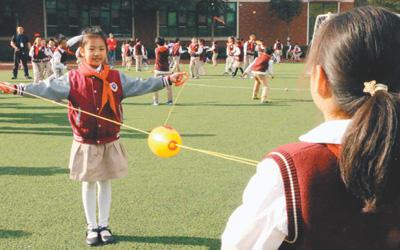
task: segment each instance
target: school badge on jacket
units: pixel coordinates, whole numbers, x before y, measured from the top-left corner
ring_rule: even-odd
[[[110,87],[113,92],[117,92],[118,88],[118,86],[115,82],[111,82],[110,85]]]

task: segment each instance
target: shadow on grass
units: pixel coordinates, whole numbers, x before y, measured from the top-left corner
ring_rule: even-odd
[[[13,134],[34,135],[57,136],[67,136],[72,138],[72,132],[71,128],[47,127],[49,128],[25,128],[15,127],[17,128],[6,126],[8,127],[0,127],[0,134]],[[146,134],[135,132],[131,132],[125,129],[123,129],[120,134],[120,138],[137,139],[147,139],[148,135]],[[216,134],[195,134],[185,133],[180,135],[183,137],[209,137],[216,136]]]
[[[255,106],[253,107],[273,106],[288,106],[290,105],[284,103],[284,102],[279,101],[274,103],[274,98],[271,103],[265,104],[261,104],[258,100],[253,103],[231,103],[227,104],[223,103],[207,102],[187,103],[180,103],[176,104],[176,106],[189,107],[203,106],[218,107],[248,107]],[[149,106],[149,104],[145,103],[126,103],[123,105],[130,105],[137,106],[135,105],[142,106]]]
[[[0,229],[0,239],[3,238],[15,238],[26,237],[31,235],[31,233],[20,230],[4,230]]]
[[[34,176],[50,176],[60,174],[66,174],[70,172],[67,168],[53,167],[9,167],[5,166],[7,167],[0,167],[0,175],[13,175]]]
[[[0,118],[0,122],[14,123],[19,124],[51,124],[63,126],[67,126],[69,125],[66,113],[27,113],[23,112],[25,113],[2,113]]]
[[[297,102],[304,103],[302,102],[311,103],[314,101],[311,99],[272,99],[272,102],[277,101],[275,102],[286,103],[295,103]]]
[[[116,240],[120,242],[123,241],[133,242],[146,243],[160,244],[173,245],[198,246],[203,246],[207,247],[211,250],[215,250],[220,249],[220,239],[204,238],[197,237],[175,236],[154,236],[152,237],[136,236],[116,235]]]
[[[8,127],[0,127],[0,134],[21,134],[28,135],[26,134],[33,135],[42,135],[61,136],[71,136],[72,138],[72,132],[71,128],[50,127],[36,128],[28,128],[14,127],[10,127],[6,126]]]
[[[67,111],[67,108],[53,105],[54,106],[48,105],[50,106],[34,106],[18,105],[9,103],[5,103],[1,104],[0,102],[0,108],[11,108],[21,110],[25,109],[38,110],[61,110],[63,109]]]
[[[280,102],[274,102],[274,98],[272,101],[272,102],[263,104],[258,101],[257,101],[253,103],[244,103],[238,104],[232,103],[232,104],[212,103],[185,103],[179,104],[176,106],[205,106],[224,107],[258,107],[262,108],[268,106],[290,106],[284,102],[278,101]]]

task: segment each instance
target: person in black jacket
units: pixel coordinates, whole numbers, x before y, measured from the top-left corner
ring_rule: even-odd
[[[14,62],[13,75],[12,79],[16,79],[17,77],[18,72],[18,68],[20,61],[22,61],[25,77],[27,79],[32,79],[29,75],[28,68],[27,64],[29,51],[31,46],[29,39],[25,34],[24,36],[24,28],[20,26],[18,26],[16,30],[17,34],[15,34],[12,38],[10,44],[12,48],[13,46],[14,52]]]

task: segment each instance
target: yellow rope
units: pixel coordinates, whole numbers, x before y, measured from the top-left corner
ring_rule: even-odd
[[[182,148],[185,149],[193,151],[198,152],[209,155],[228,160],[237,162],[248,165],[253,166],[257,166],[257,164],[258,162],[253,160],[242,158],[231,155],[227,155],[216,152],[209,151],[191,147],[179,144],[176,144],[177,146]]]
[[[164,123],[164,125],[167,125],[168,122],[175,107],[181,94],[182,93],[184,88],[186,85],[187,84],[183,84],[178,93],[174,101],[173,102],[172,107],[170,109],[166,119]]]
[[[84,110],[81,110],[63,103],[57,102],[47,98],[43,97],[25,91],[22,93],[50,103],[83,113],[96,118],[104,120],[135,131],[149,135],[150,133],[147,131],[143,130],[121,123],[114,120],[103,117]],[[253,166],[257,165],[258,161],[244,158],[232,155],[201,149],[191,147],[179,144],[177,144],[178,147],[189,150],[201,153],[220,158],[240,163]],[[10,86],[2,85],[8,88],[15,91],[16,89]],[[176,100],[180,97],[178,93]],[[168,121],[169,115],[166,121]],[[182,89],[180,92],[181,93]]]

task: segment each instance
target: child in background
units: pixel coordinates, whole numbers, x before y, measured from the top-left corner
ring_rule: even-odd
[[[243,47],[244,55],[244,68],[246,68],[254,61],[256,49],[257,44],[256,43],[256,37],[253,33],[249,36],[249,40],[245,42]]]
[[[144,46],[142,44],[140,39],[138,37],[136,40],[136,43],[133,49],[133,54],[135,59],[136,67],[136,72],[141,71],[142,68],[143,56],[145,54],[144,50]]]
[[[52,59],[55,51],[57,47],[56,44],[55,40],[52,38],[50,38],[47,42],[47,46],[50,50],[51,52],[51,56],[49,61],[46,67],[46,74],[47,78],[53,75],[54,74],[52,64]]]
[[[125,46],[125,53],[126,66],[126,70],[130,71],[133,59],[133,49],[135,44],[134,40],[130,40]]]
[[[68,56],[67,50],[68,46],[67,45],[67,41],[65,37],[63,37],[59,39],[57,48],[56,49],[53,54],[52,60],[51,61],[53,74],[52,78],[58,78],[62,76],[67,70],[67,54]]]
[[[169,50],[167,46],[165,46],[165,42],[164,38],[158,36],[155,40],[156,47],[155,52],[154,74],[154,77],[164,77],[170,74],[169,67],[168,56],[169,58]],[[173,104],[173,100],[172,89],[169,85],[166,86],[167,92],[167,99],[168,97],[167,105],[171,105]],[[159,95],[158,91],[155,91],[153,97],[153,105],[158,106],[159,104]]]
[[[113,68],[116,60],[116,50],[118,43],[117,39],[115,39],[113,34],[111,33],[109,33],[109,38],[108,36],[106,43],[107,41],[108,53],[108,62],[111,68]]]
[[[218,54],[218,46],[216,41],[213,41],[210,50],[212,53],[212,63],[215,68],[218,64],[217,60],[219,52]]]
[[[301,55],[303,54],[301,48],[298,43],[295,43],[295,45],[292,51],[293,59],[295,61],[299,62],[300,60]]]
[[[224,74],[230,74],[227,72],[232,72],[232,65],[234,61],[234,51],[235,39],[232,35],[231,37],[229,37],[227,42],[226,45],[226,57],[225,70]]]
[[[52,75],[53,74],[52,69],[51,60],[53,56],[53,54],[52,49],[46,44],[48,44],[45,39],[42,39],[41,44],[42,50],[44,51],[45,57],[42,61],[44,65],[45,71],[43,74],[44,79],[46,79]]]
[[[121,57],[122,61],[121,66],[124,67],[126,66],[126,60],[125,56],[126,58],[125,45],[128,43],[126,42],[128,41],[124,40],[121,45]]]
[[[9,83],[0,83],[0,90],[6,93],[24,95],[25,91],[36,95],[55,100],[68,99],[69,105],[77,110],[69,110],[68,115],[73,131],[74,140],[72,146],[70,158],[70,179],[82,182],[82,196],[87,225],[86,244],[93,246],[101,242],[105,244],[113,242],[113,237],[109,228],[109,220],[111,201],[111,180],[125,177],[128,172],[128,162],[126,152],[119,139],[120,126],[85,114],[81,110],[93,113],[106,118],[122,122],[122,100],[127,97],[141,95],[164,88],[180,81],[182,74],[178,73],[160,78],[151,78],[147,80],[133,79],[115,70],[111,70],[109,66],[105,64],[107,56],[106,36],[102,32],[100,28],[88,28],[84,31],[81,44],[82,62],[77,70],[72,70],[60,78],[43,81],[38,84],[25,84],[13,85],[15,91],[8,89]],[[99,221],[96,220],[96,185],[98,189],[98,199]]]
[[[53,53],[54,53],[57,47],[56,42],[53,38],[50,38],[47,43],[48,48],[49,47],[52,52]]]
[[[198,71],[199,75],[206,75],[205,68],[204,69],[204,64],[206,61],[206,53],[205,40],[203,39],[199,39],[198,42],[198,51],[197,53],[199,54],[198,67]]]
[[[278,63],[279,64],[281,60],[283,46],[279,39],[277,39],[273,47],[274,53],[275,59],[276,57],[276,63]]]
[[[237,40],[235,45],[233,53],[234,55],[234,61],[233,65],[234,71],[232,75],[232,77],[234,77],[236,76],[239,69],[243,75],[243,67],[242,69],[244,58],[244,51],[242,43],[240,40]]]
[[[143,55],[142,66],[144,70],[148,70],[149,68],[149,63],[147,50],[145,46],[143,45],[142,44],[143,48]]]
[[[50,49],[46,45],[46,40],[45,40],[40,37],[36,37],[32,47],[31,48],[29,52],[29,55],[32,59],[32,65],[34,77],[33,81],[34,83],[38,83],[43,80],[47,78],[46,74],[47,74],[49,65],[50,60],[52,56],[52,53]]]
[[[191,43],[188,48],[188,52],[190,56],[190,61],[189,68],[191,77],[194,78],[198,79],[199,77],[199,48],[198,39],[194,37],[193,37],[191,41]]]
[[[271,57],[272,50],[265,49],[265,51],[259,50],[259,54],[257,58],[248,67],[245,71],[243,77],[251,72],[253,74],[255,82],[254,83],[252,97],[253,100],[258,100],[258,94],[260,86],[262,86],[261,103],[268,103],[267,96],[268,98],[269,90],[268,75],[273,76],[273,68],[272,70],[273,61]]]
[[[243,204],[231,215],[222,238],[222,249],[313,249],[336,250],[340,249],[387,250],[400,249],[400,133],[399,129],[400,117],[400,19],[397,15],[385,9],[367,6],[337,15],[322,25],[315,35],[308,57],[307,68],[311,75],[310,82],[311,94],[315,104],[325,117],[325,122],[299,138],[301,142],[284,145],[270,152],[257,167],[257,172],[250,181],[243,195]],[[305,118],[299,113],[299,119]]]
[[[171,50],[173,62],[173,66],[171,71],[174,72],[180,72],[180,57],[183,52],[182,47],[180,43],[180,39],[178,38],[176,38],[174,45],[173,45]]]

